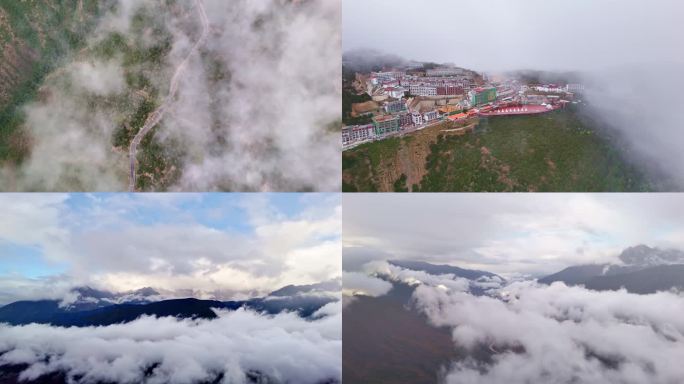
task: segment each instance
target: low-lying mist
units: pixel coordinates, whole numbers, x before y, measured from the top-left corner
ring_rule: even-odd
[[[606,70],[586,73],[583,77],[587,85],[584,97],[588,104],[585,109],[590,117],[599,120],[625,140],[627,159],[637,164],[648,173],[655,189],[665,191],[680,191],[684,189],[684,118],[681,114],[681,100],[677,97],[684,86],[684,79],[681,75],[682,64],[655,62],[640,65],[620,66]]]
[[[197,53],[191,56],[181,72],[178,91],[158,126],[153,130],[138,152],[138,179],[146,183],[138,189],[152,190],[203,191],[225,190],[238,191],[299,190],[338,191],[342,174],[339,163],[341,148],[337,126],[341,111],[340,60],[340,0],[325,1],[245,0],[202,0],[211,25],[208,37]],[[128,143],[149,115],[167,95],[171,79],[199,37],[201,26],[199,12],[194,2],[173,2],[158,0],[115,0],[87,39],[86,48],[69,56],[65,64],[46,79],[36,99],[23,107],[25,122],[23,128],[30,137],[30,154],[17,168],[0,168],[0,190],[88,191],[122,191],[128,187]]]
[[[436,276],[389,266],[385,263],[374,262],[365,267],[367,279],[345,279],[345,292],[375,296],[386,294],[390,289],[371,289],[382,285],[372,280],[401,282],[415,286],[411,306],[426,315],[429,322],[436,326],[451,328],[454,347],[469,352],[468,357],[451,363],[442,378],[445,383],[471,384],[500,382],[515,383],[545,382],[554,383],[676,383],[684,376],[684,370],[678,362],[684,351],[684,298],[679,292],[662,292],[646,295],[633,294],[625,291],[592,291],[581,286],[569,287],[562,283],[544,285],[531,281],[520,281],[493,286],[483,295],[472,294],[463,279],[447,275]],[[483,349],[489,357],[483,358]]]
[[[212,320],[181,320],[171,317],[158,318],[144,317],[129,323],[101,327],[65,328],[34,324],[23,326],[0,325],[0,370],[5,366],[29,365],[20,375],[21,380],[34,380],[49,373],[63,373],[69,383],[76,378],[78,382],[155,383],[184,383],[201,382],[246,383],[248,376],[258,378],[258,382],[301,383],[341,382],[341,350],[342,342],[341,303],[337,301],[320,308],[311,321],[302,319],[292,312],[270,316],[240,309],[234,312],[217,311],[219,318]]]

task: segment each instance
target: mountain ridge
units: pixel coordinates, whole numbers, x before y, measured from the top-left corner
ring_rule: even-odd
[[[632,293],[646,294],[674,289],[684,290],[684,252],[674,249],[661,249],[640,244],[632,247],[625,248],[618,257],[622,264],[587,264],[568,267],[556,273],[538,279],[538,283],[547,284],[559,281],[569,285],[584,285],[587,289],[600,290],[615,290],[623,288]]]
[[[0,323],[7,323],[11,325],[21,325],[33,323],[49,324],[57,326],[99,326],[130,322],[144,315],[161,317],[170,316],[181,318],[198,318],[213,319],[217,316],[213,309],[235,310],[244,308],[271,315],[285,311],[296,312],[300,317],[309,318],[321,307],[338,299],[335,295],[323,294],[319,288],[324,287],[334,288],[332,281],[302,286],[287,286],[275,291],[281,291],[281,295],[254,298],[243,300],[231,300],[225,301],[190,298],[175,298],[152,301],[135,301],[119,303],[112,302],[111,297],[118,295],[85,287],[79,287],[74,290],[80,292],[93,292],[97,295],[109,299],[83,305],[64,306],[60,300],[15,301],[0,308]],[[148,293],[159,293],[151,288],[142,288]],[[284,288],[294,293],[290,295],[282,294]]]

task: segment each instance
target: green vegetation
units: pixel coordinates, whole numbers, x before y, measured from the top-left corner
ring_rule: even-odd
[[[360,116],[356,118],[351,117],[352,105],[356,103],[360,103],[372,100],[368,94],[363,94],[359,95],[355,94],[352,90],[348,89],[343,89],[342,102],[343,122],[347,125],[362,124],[366,124],[370,122],[371,117],[364,116]]]
[[[394,137],[392,138],[386,139],[377,143],[382,143],[382,145],[372,145],[375,143],[369,143],[364,145],[367,151],[367,155],[371,162],[371,164],[374,168],[379,166],[382,159],[394,155],[400,147],[402,139],[401,138]]]
[[[110,59],[114,57],[117,53],[123,52],[129,49],[128,44],[127,38],[120,33],[116,32],[111,33],[92,48],[91,50],[95,56],[104,59]]]
[[[115,147],[128,148],[132,140],[142,127],[150,113],[151,113],[158,107],[157,103],[149,99],[144,99],[138,106],[134,113],[130,118],[120,124],[119,128],[114,132],[113,143]]]
[[[406,187],[407,177],[406,175],[402,173],[399,179],[396,180],[393,187],[394,187],[394,192],[407,192],[409,191],[407,185]]]
[[[384,140],[363,144],[352,150],[343,152],[342,165],[343,172],[346,176],[350,176],[353,182],[343,182],[343,192],[377,192],[379,189],[374,180],[374,174],[380,169],[382,160],[386,158],[393,157],[399,149],[401,145],[407,138],[394,137]],[[401,185],[405,185],[406,181],[405,182]]]
[[[158,130],[162,128],[158,125],[148,133],[142,141],[137,155],[138,165],[136,172],[136,189],[139,191],[164,191],[171,185],[178,180],[181,174],[181,165],[183,154],[179,143],[167,143],[161,144],[156,135]]]
[[[9,70],[0,81],[0,163],[19,163],[25,158],[28,148],[26,133],[19,130],[25,119],[21,106],[36,97],[36,93],[46,75],[60,65],[67,54],[82,47],[86,33],[91,29],[99,10],[97,2],[83,2],[83,20],[78,13],[78,0],[40,1],[3,1],[0,5],[0,13],[6,16],[7,24],[0,25],[0,46],[9,46],[13,49],[0,51],[0,66]]]
[[[419,185],[412,185],[412,190],[425,192],[434,191],[649,191],[651,187],[640,170],[624,161],[624,152],[617,144],[617,140],[595,130],[592,122],[584,120],[572,106],[567,109],[541,115],[501,117],[481,119],[475,133],[463,135],[441,135],[431,145],[425,162],[426,172]],[[394,166],[390,159],[395,157],[402,139],[395,138],[361,145],[343,154],[343,174],[346,185],[345,191],[381,189],[377,179],[383,167]],[[405,188],[405,180],[399,179],[394,186],[395,190]]]

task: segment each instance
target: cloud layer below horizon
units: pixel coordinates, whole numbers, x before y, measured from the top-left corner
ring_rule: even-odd
[[[455,348],[466,352],[466,356],[446,367],[442,379],[444,383],[474,384],[500,382],[519,384],[535,382],[569,383],[573,382],[638,383],[647,382],[661,384],[674,383],[684,375],[684,370],[678,362],[684,350],[684,295],[674,292],[662,292],[646,295],[631,294],[625,291],[593,291],[580,287],[570,287],[558,282],[547,286],[531,281],[519,281],[489,291],[488,295],[477,296],[468,292],[461,279],[446,275],[436,276],[394,267],[390,269],[376,262],[366,266],[369,280],[383,281],[372,275],[379,273],[393,281],[399,281],[416,286],[411,300],[414,309],[425,314],[429,322],[437,327],[450,327]],[[484,349],[492,360],[482,359]],[[353,286],[345,285],[346,292],[354,291]],[[384,292],[374,292],[367,295],[378,296]],[[348,300],[346,305],[353,305],[353,300]],[[367,282],[358,288],[368,286]]]
[[[217,311],[219,318],[211,320],[181,320],[170,317],[160,318],[144,317],[130,323],[102,327],[64,328],[35,324],[15,327],[0,325],[0,365],[29,365],[21,374],[20,379],[33,380],[48,373],[64,373],[67,378],[81,377],[79,382],[156,383],[176,383],[209,382],[219,379],[221,383],[247,383],[247,375],[259,374],[279,383],[293,383],[314,384],[334,380],[341,383],[341,362],[342,334],[341,303],[337,301],[321,308],[314,316],[315,320],[305,320],[292,313],[284,313],[273,316],[262,315],[241,309],[233,312]]]

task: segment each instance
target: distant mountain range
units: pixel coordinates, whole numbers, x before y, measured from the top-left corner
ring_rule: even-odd
[[[425,272],[433,275],[454,274],[455,276],[473,280],[483,277],[494,277],[498,275],[493,273],[484,271],[465,269],[449,265],[441,265],[418,261],[396,260],[390,260],[389,263],[402,268]]]
[[[211,319],[217,316],[213,309],[235,310],[239,308],[245,308],[269,314],[275,314],[285,311],[297,312],[300,317],[309,318],[324,305],[338,299],[334,293],[341,290],[340,280],[335,280],[316,284],[299,286],[290,285],[275,291],[265,297],[238,301],[199,300],[194,298],[172,299],[157,299],[161,297],[157,291],[151,288],[145,288],[132,292],[117,294],[87,287],[76,288],[71,292],[78,295],[78,300],[65,306],[60,300],[19,301],[0,307],[0,323],[7,323],[13,325],[20,325],[32,323],[41,323],[59,326],[98,326],[130,322],[144,315],[161,317],[170,316],[181,318],[200,318]]]
[[[653,293],[659,291],[674,289],[684,289],[684,252],[677,250],[664,250],[643,245],[638,245],[626,249],[618,256],[622,264],[593,264],[568,267],[561,271],[538,280],[541,283],[550,284],[556,281],[561,281],[568,285],[584,285],[587,289],[602,290],[615,290],[624,287],[628,292],[643,294]]]
[[[435,275],[453,274],[454,276],[470,280],[469,289],[470,293],[476,295],[484,295],[489,289],[498,288],[507,281],[500,276],[490,272],[485,271],[460,268],[455,266],[434,264],[420,261],[393,260],[388,262],[393,265],[399,267],[416,271],[420,271]]]
[[[441,381],[438,373],[451,363],[469,357],[478,362],[491,362],[495,353],[484,343],[469,351],[453,343],[451,329],[432,326],[424,315],[412,307],[412,296],[416,286],[392,280],[392,288],[387,294],[376,297],[368,296],[356,296],[344,307],[343,320],[344,335],[343,352],[343,377],[351,382],[360,383],[433,383]],[[621,264],[599,264],[574,266],[539,280],[539,282],[548,284],[555,281],[562,281],[569,285],[582,284],[591,289],[601,290],[618,289],[623,286],[631,292],[648,293],[684,286],[684,251],[666,250],[639,245],[624,250],[620,255]],[[490,272],[464,269],[448,265],[438,265],[417,261],[392,260],[388,262],[394,266],[437,275],[450,274],[470,280],[470,293],[475,295],[488,293],[477,284],[487,281],[505,283],[502,278]]]

